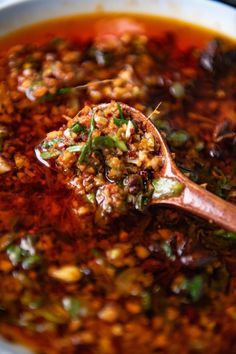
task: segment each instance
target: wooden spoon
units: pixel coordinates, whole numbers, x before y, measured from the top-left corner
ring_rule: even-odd
[[[225,229],[236,232],[236,206],[224,200],[209,192],[200,186],[194,183],[181,173],[173,161],[171,154],[161,134],[151,121],[139,111],[125,104],[121,103],[121,107],[124,113],[130,115],[134,121],[141,122],[144,129],[152,134],[154,138],[160,145],[161,153],[164,158],[164,162],[163,167],[160,172],[160,177],[175,179],[185,186],[179,197],[173,197],[153,198],[150,204],[163,204],[174,205],[182,209],[192,213],[219,225]],[[108,104],[100,104],[95,108],[103,110],[110,106]]]

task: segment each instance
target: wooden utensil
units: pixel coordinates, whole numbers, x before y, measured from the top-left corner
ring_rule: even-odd
[[[200,186],[194,183],[181,173],[174,162],[170,152],[164,139],[161,134],[149,118],[148,118],[139,111],[121,102],[121,107],[125,115],[130,115],[133,120],[137,122],[141,122],[143,127],[146,131],[151,132],[156,141],[160,144],[161,153],[164,158],[164,162],[163,167],[160,172],[160,177],[173,178],[185,186],[180,196],[176,197],[153,198],[150,204],[163,204],[174,205],[219,225],[225,229],[236,232],[236,206],[224,200],[209,192]],[[108,107],[110,104],[101,104],[96,107],[102,110]]]

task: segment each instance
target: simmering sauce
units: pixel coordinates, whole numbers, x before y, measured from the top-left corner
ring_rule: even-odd
[[[164,135],[177,165],[189,178],[224,199],[236,204],[236,45],[225,38],[221,38],[215,33],[181,23],[159,18],[123,15],[94,15],[60,19],[23,29],[0,40],[0,334],[11,341],[21,342],[38,353],[52,354],[65,353],[97,354],[206,353],[210,350],[212,354],[231,353],[236,351],[235,335],[236,331],[236,235],[174,208],[158,206],[147,209],[142,214],[138,208],[115,219],[109,225],[100,217],[99,224],[91,211],[94,207],[91,190],[99,177],[95,174],[93,180],[86,177],[83,170],[78,171],[84,198],[77,198],[73,189],[65,187],[65,176],[40,164],[35,155],[35,149],[48,133],[47,148],[53,147],[58,137],[51,133],[62,127],[85,106],[113,100],[126,103],[138,109],[148,116],[160,105],[150,117]],[[113,169],[113,176],[119,173],[119,153]],[[123,118],[118,114],[115,120]]]

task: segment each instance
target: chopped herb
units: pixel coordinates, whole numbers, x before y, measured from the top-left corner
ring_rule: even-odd
[[[17,265],[20,262],[21,258],[21,250],[19,246],[15,245],[10,245],[7,249],[7,253],[9,258],[13,265]]]
[[[87,196],[86,197],[89,202],[93,204],[95,203],[96,199],[95,194],[93,193],[89,193],[85,195]]]
[[[183,84],[179,82],[174,82],[170,87],[170,89],[169,89],[172,96],[178,99],[183,98],[185,94],[185,88]]]
[[[167,257],[168,258],[174,260],[175,260],[175,256],[173,252],[172,248],[169,242],[168,241],[164,241],[161,246],[162,249],[165,253]]]
[[[87,304],[84,299],[78,299],[70,297],[65,297],[63,300],[63,305],[65,309],[68,313],[72,319],[74,319],[79,316],[82,317],[83,317],[87,316],[89,311],[88,308]]]
[[[203,293],[203,279],[201,275],[197,275],[191,279],[185,279],[183,283],[181,285],[181,289],[187,291],[188,293],[191,297],[194,302],[197,302],[201,297]]]
[[[212,174],[213,174],[216,179],[217,177],[216,185],[214,189],[214,193],[223,198],[226,198],[227,196],[227,192],[228,192],[232,189],[233,185],[230,177],[225,175],[221,169],[220,169],[216,166],[214,166],[212,170]]]
[[[146,311],[150,310],[152,305],[152,298],[151,293],[150,291],[146,291],[142,293],[142,302],[143,306]]]
[[[45,160],[50,160],[48,159],[54,158],[60,155],[61,153],[61,151],[57,150],[52,150],[54,151],[49,151],[41,152],[40,154],[41,158]]]
[[[24,269],[30,269],[34,267],[40,263],[41,261],[41,257],[37,255],[32,255],[27,257],[26,257],[22,263],[23,270]]]
[[[53,100],[59,96],[70,93],[72,90],[72,88],[70,87],[64,87],[66,88],[61,88],[59,89],[53,94],[50,93],[46,94],[39,99],[39,103],[43,103],[48,102]]]
[[[100,137],[96,137],[93,142],[94,147],[98,149],[109,148],[117,147],[118,148],[122,151],[126,152],[128,149],[124,141],[120,140],[116,137],[106,136],[98,136]]]
[[[78,122],[74,123],[70,128],[70,130],[74,132],[74,133],[78,133],[84,131],[85,131],[86,128]]]
[[[121,107],[120,103],[117,103],[117,107],[119,111],[120,117],[120,119],[125,120],[126,120],[124,116],[123,111]]]
[[[135,203],[135,209],[140,210],[138,211],[143,211],[146,206],[147,206],[149,202],[149,198],[146,196],[142,194],[144,193],[139,193],[136,198]]]
[[[184,131],[180,130],[180,131],[173,132],[168,135],[167,138],[168,142],[175,147],[179,147],[183,145],[188,141],[190,137],[188,133]]]
[[[93,144],[95,148],[99,149],[108,148],[112,148],[116,146],[116,142],[115,141],[112,137],[108,136],[98,136],[93,140]]]
[[[113,117],[113,120],[114,124],[120,127],[124,124],[127,124],[128,122],[128,120],[119,118]]]
[[[59,313],[55,312],[55,309],[52,309],[50,311],[46,308],[41,308],[36,311],[37,315],[52,323],[59,324],[63,323],[64,322],[64,318],[62,318],[62,317]],[[52,311],[54,310],[54,312]]]
[[[151,119],[157,129],[161,130],[167,133],[169,133],[171,129],[169,122],[165,120],[155,119]]]
[[[228,231],[226,231],[222,229],[217,229],[219,230],[214,231],[214,235],[222,237],[226,239],[228,239],[232,241],[236,241],[236,233]]]
[[[94,119],[95,113],[93,110],[93,114],[91,119],[89,133],[87,142],[84,146],[81,152],[79,159],[79,163],[83,163],[87,157],[87,155],[91,152],[92,146],[92,136],[95,126],[95,121]]]
[[[126,143],[122,140],[119,140],[117,137],[113,137],[113,139],[115,142],[116,147],[120,149],[121,151],[125,152],[129,151],[128,150]]]
[[[72,88],[70,87],[63,87],[65,88],[61,88],[57,90],[56,94],[59,95],[67,94],[71,92]]]
[[[85,145],[72,145],[74,146],[69,146],[66,150],[70,152],[81,152],[84,146]]]
[[[154,188],[153,198],[159,198],[172,197],[176,197],[180,196],[185,187],[183,184],[176,180],[171,178],[159,177],[161,178],[155,179],[151,182]]]
[[[45,103],[51,101],[53,101],[56,97],[58,95],[54,94],[45,94],[45,95],[39,98],[38,102],[41,103]]]

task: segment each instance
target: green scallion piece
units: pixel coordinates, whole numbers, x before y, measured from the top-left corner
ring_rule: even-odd
[[[168,197],[176,197],[180,196],[185,187],[184,185],[177,180],[172,178],[162,177],[152,180],[152,184],[154,188],[153,196],[151,197],[158,199]]]
[[[23,262],[22,261],[22,265],[23,269],[30,269],[34,267],[40,263],[41,261],[41,257],[37,255],[32,255],[30,256],[25,258]]]
[[[72,319],[74,319],[78,317],[86,317],[89,313],[89,308],[87,303],[84,299],[80,299],[71,297],[64,297],[62,303],[63,301],[63,306],[64,308],[68,313]]]
[[[92,204],[94,204],[96,200],[95,194],[93,193],[90,193],[86,194],[86,197],[87,201],[88,201]]]
[[[179,147],[183,145],[189,140],[190,136],[186,131],[180,130],[178,131],[177,131],[170,133],[167,137],[168,142],[169,142],[175,147]]]
[[[214,235],[219,236],[225,239],[231,240],[232,241],[236,241],[236,233],[230,231],[222,230],[224,229],[219,229],[215,231],[214,230]]]
[[[115,142],[115,146],[119,149],[124,152],[127,152],[128,150],[127,146],[125,142],[116,138],[113,138],[113,139]]]
[[[10,245],[7,249],[7,254],[10,260],[13,265],[17,265],[20,261],[21,259],[21,248],[19,246],[15,245]]]
[[[124,141],[120,140],[116,137],[106,136],[98,136],[100,137],[96,137],[93,142],[94,148],[99,149],[107,148],[111,148],[116,147],[125,152],[129,150],[128,149]]]
[[[84,147],[84,145],[72,145],[74,146],[69,146],[66,150],[70,152],[81,152]]]
[[[43,160],[48,160],[52,158],[54,158],[60,155],[61,153],[61,151],[57,150],[52,150],[54,151],[49,151],[41,152],[40,155]]]
[[[115,147],[116,145],[116,144],[113,138],[109,136],[98,136],[93,140],[93,144],[96,149],[111,148]]]
[[[74,123],[70,128],[70,130],[74,132],[74,133],[78,133],[84,131],[85,131],[86,128],[83,126],[78,122]]]
[[[119,127],[120,127],[124,124],[127,124],[128,122],[128,120],[114,117],[113,120],[114,124],[118,126]]]
[[[61,88],[57,90],[56,94],[59,95],[67,94],[71,92],[72,88],[70,87],[63,87],[65,88]]]
[[[185,279],[181,285],[180,286],[180,290],[184,290],[185,291],[189,294],[192,299],[193,302],[197,302],[201,298],[203,294],[203,290],[204,284],[203,278],[201,275],[197,275],[191,279]]]
[[[81,153],[79,159],[79,163],[83,163],[87,157],[87,155],[91,152],[92,148],[92,136],[95,126],[95,121],[94,119],[95,113],[94,111],[91,119],[89,133],[87,143],[86,143],[81,151]]]
[[[56,99],[57,96],[59,96],[70,93],[72,89],[71,87],[64,87],[66,88],[61,88],[56,91],[57,92],[53,94],[49,93],[44,95],[45,96],[40,97],[38,101],[40,102],[38,103],[43,103],[51,101],[55,99]]]
[[[117,103],[117,107],[119,111],[120,117],[122,120],[126,120],[124,116],[123,111],[121,107],[120,103]]]

